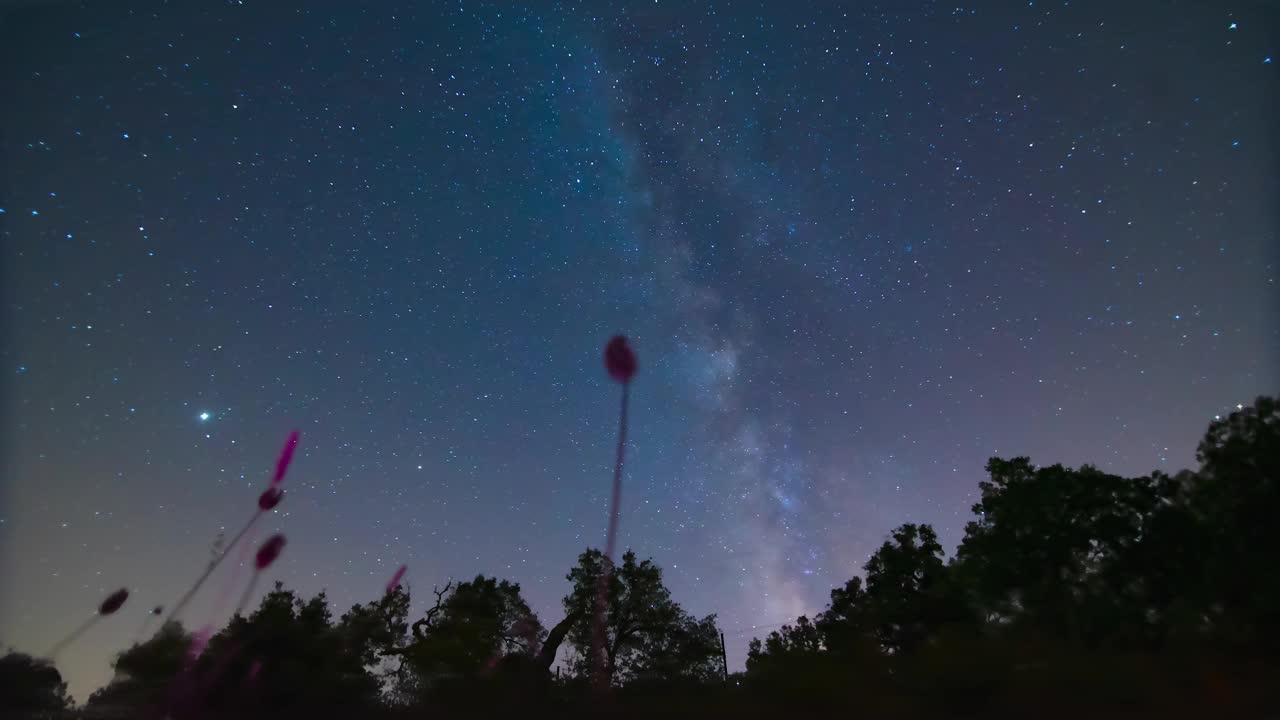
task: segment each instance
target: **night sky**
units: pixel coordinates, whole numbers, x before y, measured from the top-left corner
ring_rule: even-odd
[[[639,354],[619,543],[659,562],[676,599],[694,614],[718,612],[736,668],[751,636],[821,606],[900,522],[934,523],[950,553],[960,538],[988,456],[1021,456],[1130,474],[1186,468],[1209,420],[1280,386],[1277,52],[1280,12],[1263,2],[821,3],[328,3],[6,3],[0,11],[0,236],[3,242],[3,475],[0,487],[0,643],[41,654],[119,585],[134,591],[124,609],[59,659],[79,700],[109,677],[109,657],[133,640],[150,606],[172,603],[206,563],[214,537],[246,520],[290,429],[303,433],[281,507],[255,533],[286,532],[290,543],[271,574],[306,595],[325,588],[337,610],[375,597],[403,562],[421,610],[431,585],[484,573],[518,581],[546,625],[559,621],[566,573],[584,547],[604,545],[619,392],[599,360],[608,337],[626,332]],[[192,626],[227,615],[246,573],[225,567],[184,618]]]

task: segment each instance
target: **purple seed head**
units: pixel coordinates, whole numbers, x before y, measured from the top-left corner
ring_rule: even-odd
[[[628,384],[637,372],[637,358],[624,335],[616,335],[607,343],[604,354],[604,360],[607,371],[611,378],[620,383]]]
[[[393,575],[386,587],[386,593],[391,593],[400,583],[404,577],[407,571],[407,565],[402,564]]]
[[[282,499],[283,491],[279,486],[272,485],[261,494],[258,500],[258,505],[261,511],[268,511],[274,509]]]
[[[129,593],[127,589],[121,588],[105,598],[100,605],[98,611],[99,615],[109,615],[114,613],[120,609],[127,600]]]
[[[277,485],[282,482],[284,477],[291,462],[299,440],[299,432],[295,430],[289,436],[283,448],[277,463],[271,485]]]
[[[264,570],[272,564],[277,558],[281,552],[285,544],[286,540],[283,534],[277,533],[266,540],[260,548],[257,553],[255,561],[255,566],[258,571]]]

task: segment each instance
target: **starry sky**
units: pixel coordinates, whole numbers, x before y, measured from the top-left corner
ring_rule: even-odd
[[[215,537],[244,523],[290,429],[303,433],[282,505],[255,533],[286,532],[290,542],[271,575],[307,594],[325,589],[338,609],[376,596],[401,562],[422,606],[431,585],[483,573],[516,580],[549,626],[578,552],[604,543],[619,389],[604,373],[600,351],[612,333],[627,333],[639,354],[619,543],[661,564],[676,599],[695,614],[718,612],[735,668],[750,637],[822,605],[900,522],[932,522],[950,552],[959,540],[988,457],[1018,455],[1133,474],[1187,467],[1211,417],[1280,387],[1277,177],[1277,5],[1263,2],[998,2],[967,5],[898,2],[358,3],[235,2],[7,2],[0,5],[0,237],[3,243],[3,475],[0,479],[0,643],[41,654],[119,585],[134,591],[125,608],[59,659],[78,699],[108,679],[110,655],[133,640],[150,606],[171,603],[203,568]],[[191,626],[226,616],[246,571],[225,567],[185,617]]]

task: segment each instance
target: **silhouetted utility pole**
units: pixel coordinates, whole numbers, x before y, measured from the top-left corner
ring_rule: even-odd
[[[725,637],[723,631],[720,634],[720,640],[722,660],[722,668],[723,678],[726,683],[728,679],[727,660],[727,656],[725,642]]]

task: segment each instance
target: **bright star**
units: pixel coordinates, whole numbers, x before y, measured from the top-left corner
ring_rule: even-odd
[[[209,412],[201,412],[198,417],[201,421],[205,421],[209,420],[210,416]]]

